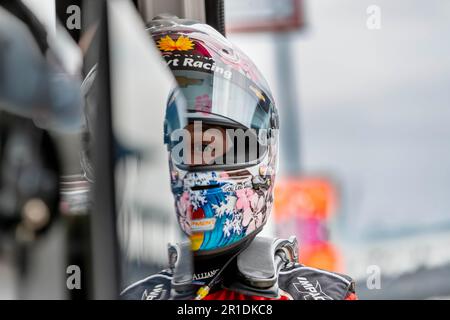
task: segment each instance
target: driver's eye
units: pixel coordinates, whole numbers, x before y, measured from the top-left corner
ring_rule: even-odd
[[[213,147],[209,145],[205,145],[203,149],[203,151],[207,152],[211,152],[213,149]]]
[[[199,144],[194,144],[193,149],[194,152],[202,152],[203,148],[203,146]]]
[[[193,148],[194,151],[197,152],[203,152],[212,150],[212,147],[208,144],[195,144]]]

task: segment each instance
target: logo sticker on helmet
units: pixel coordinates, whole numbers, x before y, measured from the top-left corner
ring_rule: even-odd
[[[186,51],[193,50],[194,48],[194,44],[192,40],[191,40],[187,37],[181,35],[175,42],[171,37],[170,38],[167,34],[166,36],[160,39],[157,44],[158,48],[162,51]]]
[[[226,80],[231,80],[233,73],[229,67],[221,65],[217,65],[212,58],[205,57],[186,54],[174,54],[170,56],[163,56],[166,60],[167,65],[173,70],[185,70],[202,71],[212,73],[223,76]]]
[[[192,232],[200,232],[213,230],[215,226],[216,219],[214,218],[209,218],[205,219],[193,220],[191,222],[191,228]]]

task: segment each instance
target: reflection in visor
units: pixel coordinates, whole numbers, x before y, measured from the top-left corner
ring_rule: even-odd
[[[237,127],[229,127],[221,125],[208,124],[202,121],[195,121],[190,123],[184,128],[173,132],[171,136],[172,143],[171,148],[172,159],[177,166],[188,166],[192,169],[199,169],[214,166],[224,166],[256,163],[260,158],[264,156],[267,150],[267,141],[258,137],[258,132],[263,132],[264,129],[257,131],[253,129],[245,129]]]
[[[252,82],[242,75],[238,73],[233,73],[233,80],[228,80],[220,75],[204,72],[192,70],[174,70],[173,72],[180,87],[180,90],[186,99],[188,114],[198,113],[209,114],[211,121],[216,116],[218,116],[216,120],[220,122],[226,119],[240,125],[245,128],[252,128],[256,129],[269,128],[270,122],[270,112],[271,101],[269,97]]]

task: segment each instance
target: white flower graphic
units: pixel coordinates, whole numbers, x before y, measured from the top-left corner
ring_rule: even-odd
[[[205,196],[203,192],[192,192],[189,194],[189,198],[191,203],[194,210],[196,210],[200,207],[204,205],[207,201]]]
[[[225,223],[223,227],[223,232],[225,236],[226,238],[227,236],[227,238],[231,236],[231,230],[233,227],[232,221],[230,219],[226,219]]]
[[[189,216],[190,209],[189,204],[189,196],[187,192],[186,192],[182,194],[182,195],[176,202],[177,209],[179,222],[182,229],[183,230],[189,234],[191,229],[190,221]]]
[[[227,194],[225,202],[220,202],[220,204],[218,205],[213,204],[212,207],[214,209],[215,213],[215,217],[220,218],[225,215],[229,215],[233,213],[235,208],[236,198],[232,196],[228,195]]]
[[[231,222],[233,229],[233,233],[235,233],[238,235],[240,235],[242,231],[242,215],[238,214],[236,214],[233,219],[232,224]]]

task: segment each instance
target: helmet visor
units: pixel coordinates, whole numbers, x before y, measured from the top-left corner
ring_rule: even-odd
[[[270,112],[271,102],[270,98],[251,81],[239,73],[228,70],[221,73],[210,73],[192,70],[172,70],[175,76],[182,92],[186,100],[187,106],[188,118],[196,118],[195,113],[206,114],[213,116],[219,116],[218,120],[226,119],[240,125],[245,128],[251,128],[256,129],[269,128],[270,124]]]
[[[271,99],[251,81],[241,74],[236,73],[232,74],[233,82],[225,78],[223,74],[215,74],[191,70],[173,70],[174,74],[185,99],[185,121],[179,121],[181,116],[168,118],[165,120],[177,119],[176,123],[168,123],[168,127],[174,129],[181,123],[186,123],[181,135],[176,134],[171,137],[172,158],[177,166],[189,166],[190,170],[210,169],[212,167],[226,167],[256,164],[265,154],[267,150],[267,131],[271,125],[270,113]]]

